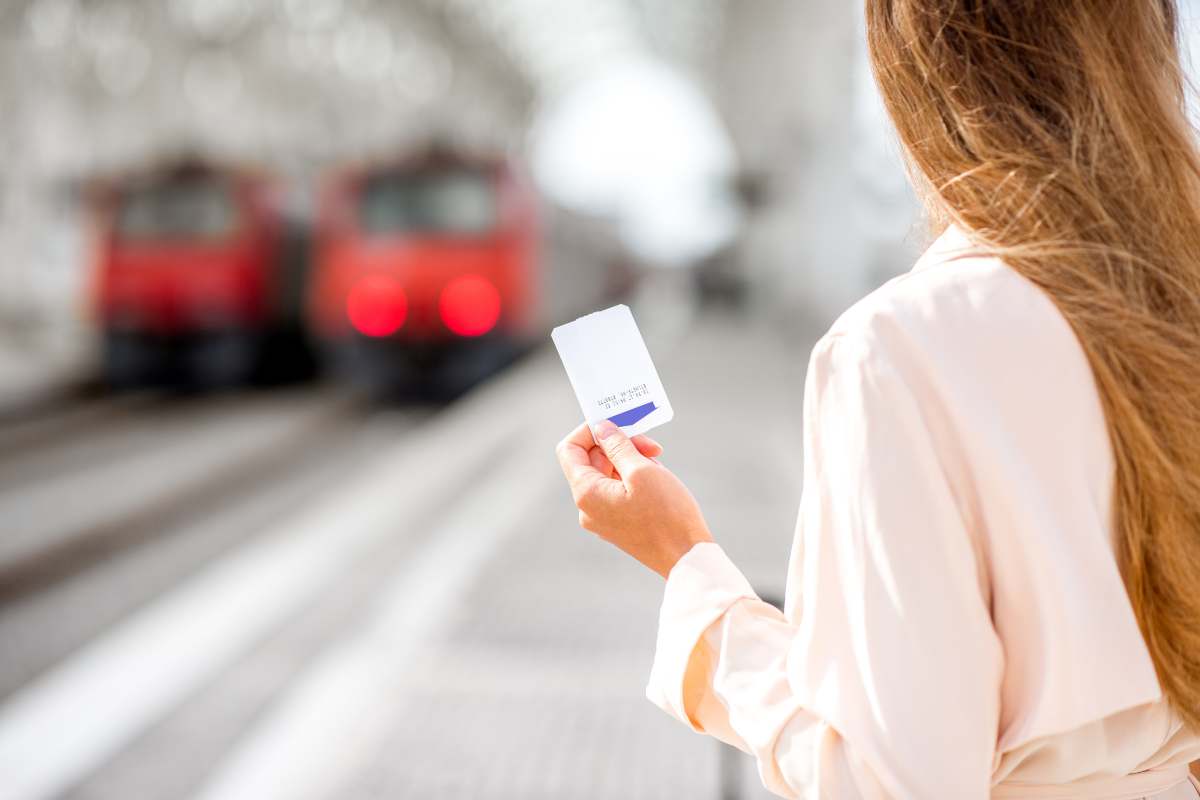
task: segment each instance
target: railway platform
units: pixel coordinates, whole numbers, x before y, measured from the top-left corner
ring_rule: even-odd
[[[384,798],[763,798],[751,761],[681,727],[644,700],[662,580],[579,528],[552,452],[579,414],[565,376],[548,346],[448,407],[372,408],[325,386],[283,394],[194,399],[188,411],[145,398],[110,414],[100,429],[28,444],[20,464],[0,464],[0,509],[8,519],[32,520],[63,537],[97,534],[76,524],[107,509],[110,538],[46,554],[55,568],[3,596],[0,633],[7,655],[0,667],[0,764],[13,798]],[[799,493],[802,379],[812,340],[779,338],[778,329],[726,314],[702,314],[690,326],[647,336],[676,411],[675,421],[653,433],[667,448],[664,457],[699,497],[717,537],[762,593],[780,596]],[[22,569],[37,572],[38,550],[0,552]],[[139,523],[137,536],[111,535],[121,519]],[[60,483],[75,493],[74,509],[51,489]],[[746,408],[745,420],[731,424],[723,409]]]

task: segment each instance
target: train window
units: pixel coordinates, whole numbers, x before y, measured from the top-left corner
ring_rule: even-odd
[[[229,237],[235,230],[238,214],[233,188],[228,181],[218,178],[203,178],[156,183],[131,188],[122,193],[116,221],[116,231],[120,237],[130,239],[220,239]]]
[[[368,234],[392,234],[408,232],[419,232],[452,235],[481,235],[490,232],[497,223],[496,199],[491,179],[486,173],[468,171],[378,175],[366,179],[360,198],[359,215],[361,228]]]

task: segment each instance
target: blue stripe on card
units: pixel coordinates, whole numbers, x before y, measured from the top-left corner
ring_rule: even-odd
[[[632,424],[637,422],[656,410],[656,405],[652,402],[644,404],[617,414],[608,418],[611,421],[618,426],[623,426]]]

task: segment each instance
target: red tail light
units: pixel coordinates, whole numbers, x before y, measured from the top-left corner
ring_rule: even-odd
[[[363,278],[352,287],[347,298],[347,315],[354,328],[362,334],[372,337],[383,337],[393,334],[403,326],[408,312],[408,301],[403,289],[395,280],[383,275],[374,275]]]
[[[460,336],[471,337],[485,334],[495,326],[500,316],[501,300],[499,292],[491,282],[479,275],[464,275],[453,280],[442,289],[439,302],[439,312],[443,322],[449,330]]]

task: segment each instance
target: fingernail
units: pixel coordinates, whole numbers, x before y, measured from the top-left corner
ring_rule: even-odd
[[[598,439],[602,439],[606,438],[617,431],[617,426],[611,421],[606,419],[596,424],[593,428],[594,436]]]

